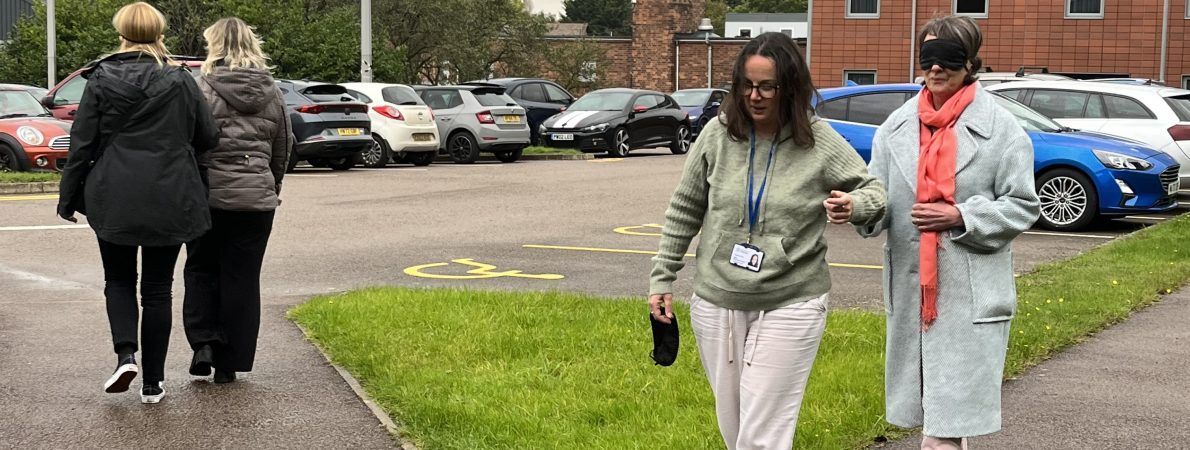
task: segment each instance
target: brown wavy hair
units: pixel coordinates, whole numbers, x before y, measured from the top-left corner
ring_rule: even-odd
[[[978,55],[983,39],[982,33],[977,23],[971,18],[967,16],[943,15],[938,15],[926,23],[918,34],[918,49],[924,43],[927,36],[932,35],[939,39],[945,39],[957,42],[963,46],[967,54],[968,73],[963,82],[964,86],[978,81],[978,73],[982,66],[982,60]]]
[[[792,38],[782,33],[768,32],[755,37],[741,50],[734,65],[731,88],[724,110],[726,119],[724,123],[731,138],[736,141],[749,140],[753,124],[752,118],[747,109],[750,82],[746,79],[745,68],[746,61],[755,54],[771,59],[775,63],[778,88],[776,96],[780,122],[782,126],[792,123],[794,132],[791,137],[798,146],[811,147],[816,143],[811,126],[814,115],[812,100],[819,96],[812,82],[802,50]]]

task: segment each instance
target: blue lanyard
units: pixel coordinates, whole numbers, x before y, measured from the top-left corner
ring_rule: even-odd
[[[748,162],[748,177],[747,184],[748,188],[746,201],[749,219],[749,243],[754,228],[760,213],[760,208],[766,186],[779,136],[774,136],[765,170],[764,176],[755,197],[753,197],[754,173],[754,161],[757,141],[754,128],[751,133],[750,146],[750,150]]]

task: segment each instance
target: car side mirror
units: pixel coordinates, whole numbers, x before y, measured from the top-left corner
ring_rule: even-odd
[[[55,103],[55,97],[51,95],[47,95],[42,98],[40,103],[47,108],[53,108],[57,106]]]
[[[560,108],[560,112],[565,112],[567,110],[567,106],[563,106]]]
[[[717,108],[721,106],[721,102],[715,101],[717,102],[712,102],[710,105],[711,108]]]
[[[649,107],[641,105],[638,105],[633,107],[632,111],[635,113],[642,113],[648,111]]]

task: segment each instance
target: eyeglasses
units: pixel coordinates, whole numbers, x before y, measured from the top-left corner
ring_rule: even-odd
[[[749,83],[744,83],[740,85],[740,91],[743,93],[744,97],[750,97],[753,91],[757,92],[761,98],[767,99],[774,98],[780,86],[769,82],[762,82],[761,84],[757,85]]]

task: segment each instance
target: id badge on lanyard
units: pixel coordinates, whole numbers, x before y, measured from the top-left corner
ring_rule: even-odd
[[[753,196],[754,162],[756,146],[756,139],[755,132],[753,129],[750,144],[750,150],[748,164],[746,202],[748,217],[748,242],[735,244],[728,263],[739,268],[755,272],[760,272],[764,259],[764,251],[751,243],[753,231],[760,215],[761,204],[767,184],[779,136],[775,136],[769,152],[769,156],[763,177],[755,196]]]

